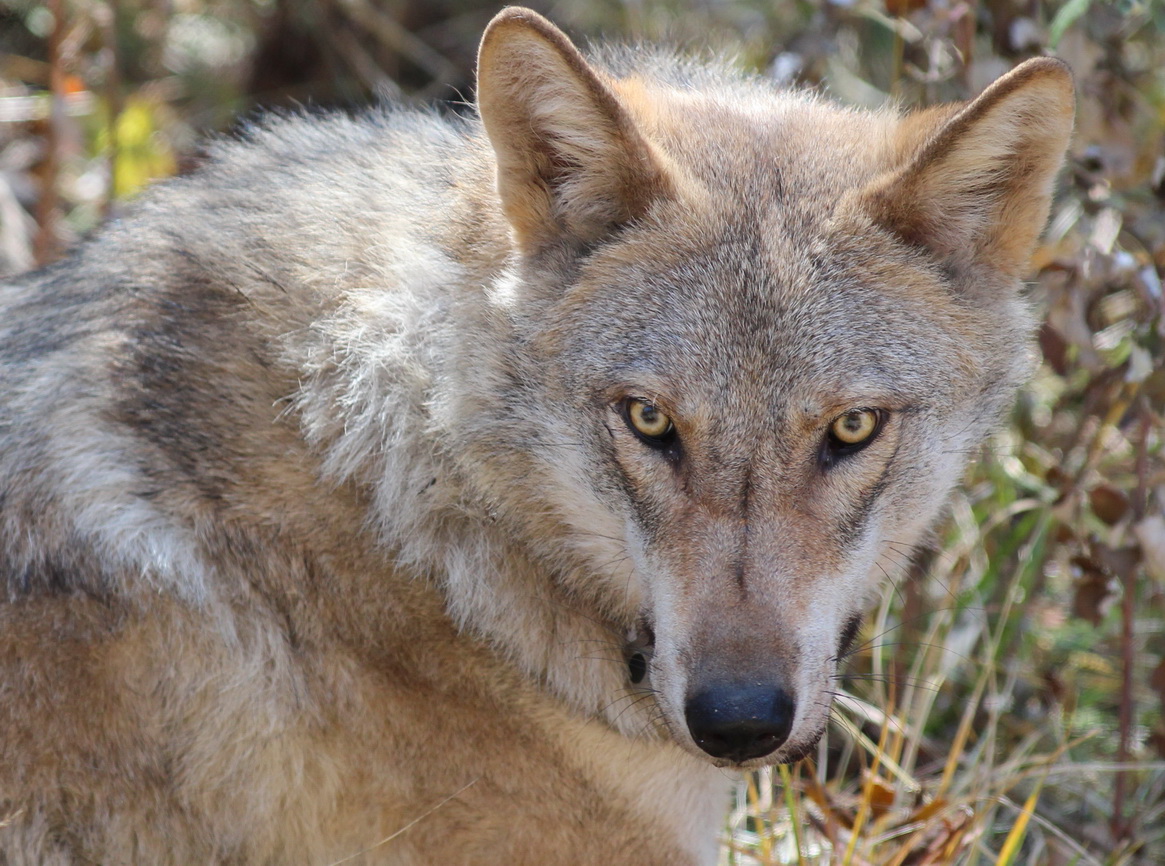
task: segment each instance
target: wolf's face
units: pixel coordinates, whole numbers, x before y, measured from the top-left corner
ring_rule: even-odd
[[[544,499],[574,531],[605,591],[604,613],[628,628],[627,678],[653,692],[667,729],[679,744],[722,765],[795,761],[815,745],[826,724],[837,665],[877,582],[902,570],[973,451],[1003,411],[1026,367],[1028,321],[1014,285],[1042,223],[1071,120],[1071,85],[1062,67],[1046,61],[1012,74],[965,109],[940,112],[924,123],[842,112],[800,98],[763,93],[746,104],[604,78],[544,21],[514,15],[486,33],[479,72],[482,116],[498,157],[499,189],[518,247],[525,351],[542,382],[529,440],[545,459]]]
[[[996,418],[999,400],[981,396],[991,382],[1014,379],[1024,324],[990,323],[1013,331],[1013,346],[994,358],[967,337],[993,318],[962,308],[937,276],[887,241],[880,269],[870,269],[868,248],[846,249],[845,229],[820,226],[822,259],[794,258],[779,214],[770,213],[749,224],[738,219],[697,240],[669,230],[666,214],[592,253],[561,301],[548,310],[535,351],[566,406],[546,412],[577,446],[580,456],[560,464],[586,467],[582,480],[573,468],[557,485],[565,515],[583,479],[610,511],[601,522],[581,512],[577,532],[600,531],[612,543],[596,547],[595,569],[628,556],[635,577],[619,588],[635,605],[638,624],[627,657],[640,653],[647,669],[642,684],[654,690],[668,727],[678,740],[723,762],[795,760],[814,744],[825,726],[838,659],[878,581],[899,572],[962,470],[965,457]]]
[[[651,634],[650,681],[673,733],[718,759],[736,762],[757,758],[796,759],[823,731],[838,657],[879,578],[899,572],[995,412],[972,397],[982,390],[987,361],[964,347],[958,312],[931,274],[902,269],[922,298],[834,251],[828,263],[789,263],[777,225],[767,221],[748,227],[755,243],[710,237],[699,250],[661,244],[649,228],[585,268],[557,331],[571,336],[556,357],[569,359],[569,391],[578,397],[576,424],[586,436],[591,485],[610,491],[638,582],[641,628]]]

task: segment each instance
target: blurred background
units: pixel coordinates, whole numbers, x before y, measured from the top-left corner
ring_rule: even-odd
[[[724,864],[1165,864],[1165,333],[1161,277],[1165,264],[1165,0],[701,0],[529,2],[579,40],[666,41],[689,53],[717,53],[783,85],[816,88],[847,104],[916,106],[968,97],[1026,57],[1052,52],[1072,65],[1078,84],[1077,133],[1045,240],[1031,266],[1031,295],[1045,315],[1038,342],[1044,365],[1017,407],[1012,425],[983,451],[932,550],[914,559],[909,578],[888,589],[839,683],[833,726],[815,758],[742,779],[724,833]],[[355,110],[377,99],[412,100],[470,112],[476,40],[500,4],[446,0],[0,0],[0,276],[50,262],[87,233],[123,211],[150,181],[195,169],[203,142],[263,110]]]

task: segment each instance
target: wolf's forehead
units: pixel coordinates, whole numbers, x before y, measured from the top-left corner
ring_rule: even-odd
[[[701,196],[736,198],[743,206],[779,202],[792,207],[810,209],[825,208],[845,190],[861,185],[885,169],[893,158],[895,120],[893,114],[848,110],[804,94],[760,91],[750,100],[715,98],[686,98],[671,110],[657,115],[661,120],[652,128],[663,150],[680,170],[680,189],[685,175],[697,179]],[[668,104],[671,93],[658,93],[660,101]]]
[[[818,253],[818,238],[801,237],[752,221],[752,225],[708,227],[701,243],[658,241],[626,258],[622,267],[603,273],[602,286],[592,288],[590,312],[579,319],[602,323],[601,328],[580,324],[577,337],[587,352],[601,346],[612,376],[681,382],[680,390],[705,392],[699,399],[713,399],[717,393],[747,393],[770,404],[804,402],[804,393],[818,400],[872,398],[908,400],[944,387],[943,329],[937,318],[927,340],[908,339],[935,312],[874,281],[861,279],[829,259],[828,251]]]
[[[803,297],[801,304],[771,296],[750,304],[747,298],[725,299],[735,293],[729,288],[695,300],[687,290],[659,294],[669,303],[641,308],[616,329],[586,341],[589,350],[606,341],[616,342],[598,354],[610,362],[603,375],[708,402],[718,402],[719,395],[735,394],[811,412],[817,403],[864,399],[905,403],[942,387],[942,356],[927,342],[906,340],[898,328],[856,297],[844,298],[828,292]]]
[[[623,261],[631,263],[612,274],[614,291],[649,319],[648,325],[666,334],[670,329],[715,337],[724,347],[739,351],[772,351],[840,324],[850,327],[863,320],[875,320],[879,303],[877,286],[868,286],[846,273],[846,269],[835,259],[821,221],[812,215],[744,205],[737,209],[713,216],[696,229],[686,227],[674,233],[664,226],[635,246]]]
[[[783,197],[748,197],[739,189],[721,189],[715,201],[679,202],[656,210],[651,217],[596,254],[584,269],[577,296],[582,303],[565,327],[577,332],[580,350],[603,346],[602,357],[633,359],[640,367],[683,378],[684,389],[735,390],[746,384],[751,394],[770,403],[796,399],[797,393],[908,400],[947,389],[967,351],[957,347],[956,306],[936,278],[916,265],[902,265],[913,258],[891,243],[880,249],[866,243],[856,250],[847,230],[832,218],[842,191],[819,188],[817,197],[787,194]],[[780,170],[768,166],[755,182],[770,181]]]

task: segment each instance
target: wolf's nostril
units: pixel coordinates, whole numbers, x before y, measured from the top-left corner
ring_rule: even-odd
[[[647,669],[647,662],[643,653],[636,652],[629,658],[628,663],[630,679],[633,684],[638,684],[642,682],[646,675]]]
[[[781,746],[791,732],[795,710],[794,698],[776,686],[728,684],[712,686],[687,699],[685,715],[690,733],[698,746],[713,757],[728,759],[738,763],[769,754]]]

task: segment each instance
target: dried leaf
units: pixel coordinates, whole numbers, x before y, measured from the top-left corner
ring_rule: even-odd
[[[928,0],[886,0],[885,4],[886,12],[893,16],[905,17],[916,11],[926,7]]]
[[[1112,548],[1095,541],[1090,546],[1090,552],[1095,561],[1112,577],[1123,578],[1132,574],[1140,563],[1142,558],[1140,550],[1134,547]]]
[[[1069,369],[1067,348],[1069,343],[1046,321],[1039,331],[1039,344],[1043,357],[1057,374],[1061,376],[1066,375]]]
[[[1057,465],[1053,465],[1046,472],[1045,479],[1049,485],[1057,489],[1062,490],[1072,481],[1071,476],[1066,473],[1062,468]]]
[[[1048,307],[1045,326],[1055,331],[1068,347],[1075,350],[1076,363],[1086,369],[1096,371],[1103,366],[1093,345],[1093,331],[1088,322],[1089,290],[1081,271],[1045,270],[1039,277],[1048,297]]]
[[[955,862],[958,854],[966,848],[973,838],[967,835],[973,824],[973,813],[965,807],[954,815],[943,819],[942,828],[931,840],[921,858],[913,861],[918,866],[942,866]]]
[[[863,772],[865,784],[862,791],[868,792],[870,807],[876,817],[880,817],[886,814],[893,806],[897,792],[891,783],[879,776],[872,776],[868,770]]]
[[[1100,484],[1092,489],[1089,493],[1089,499],[1093,512],[1105,523],[1110,526],[1117,524],[1129,511],[1130,504],[1127,496],[1120,490],[1108,484]]]
[[[950,804],[948,800],[942,797],[938,797],[922,805],[913,812],[910,817],[908,823],[924,823],[949,808]]]
[[[1070,562],[1082,573],[1076,581],[1072,612],[1075,617],[1086,620],[1096,626],[1102,621],[1111,598],[1108,575],[1098,563],[1086,556],[1074,556]]]
[[[1162,704],[1165,704],[1165,659],[1163,659],[1155,668],[1150,676],[1150,685],[1156,693]]]
[[[1069,693],[1063,679],[1058,672],[1052,669],[1048,669],[1043,672],[1043,680],[1049,695],[1054,702],[1062,704]]]

